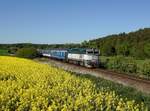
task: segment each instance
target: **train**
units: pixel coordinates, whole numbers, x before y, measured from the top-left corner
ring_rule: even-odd
[[[99,67],[99,59],[100,51],[98,49],[90,48],[72,48],[70,49],[53,49],[39,50],[39,51],[42,56],[56,59],[61,60],[65,62],[71,63],[83,66],[90,68],[94,68]]]

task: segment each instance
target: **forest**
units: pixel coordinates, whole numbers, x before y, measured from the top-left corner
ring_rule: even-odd
[[[142,29],[139,29],[138,31],[127,33],[123,33],[111,35],[104,37],[88,41],[85,41],[81,44],[85,47],[89,47],[96,48],[100,49],[101,53],[101,55],[106,56],[111,56],[118,55],[129,56],[142,59],[149,58],[150,58],[150,28],[146,28]]]

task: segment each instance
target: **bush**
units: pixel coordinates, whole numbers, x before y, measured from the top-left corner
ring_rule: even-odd
[[[146,62],[143,64],[142,71],[144,75],[148,78],[150,78],[150,61]]]
[[[34,48],[21,48],[23,49],[19,49],[16,54],[16,56],[20,57],[33,59],[34,58],[38,56],[39,55],[37,50]]]
[[[137,71],[137,64],[136,66],[135,62],[130,62],[132,63],[128,63],[126,67],[126,71],[124,72],[132,73],[136,73]]]
[[[2,56],[7,55],[8,55],[8,50],[4,49],[0,49],[0,55],[4,55]]]
[[[134,75],[134,76],[138,76],[144,78],[150,79],[150,61],[148,60],[137,60],[131,57],[118,56],[110,57],[103,57],[103,55],[100,59],[101,63],[100,62],[101,68],[103,68],[108,69],[119,72],[122,72]]]
[[[107,64],[104,66],[108,69],[111,69],[117,71],[131,73],[136,73],[137,71],[137,67],[136,62],[132,59],[134,58],[126,58],[122,56],[115,56],[117,57],[113,57],[109,59],[106,59],[108,60],[104,63]]]
[[[121,63],[120,65],[121,61],[121,57],[114,57],[111,59],[107,59],[106,67],[109,69],[114,69],[112,70],[120,69]]]

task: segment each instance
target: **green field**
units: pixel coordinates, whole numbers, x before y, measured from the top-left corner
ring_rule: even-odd
[[[0,55],[8,55],[8,50],[0,49]]]

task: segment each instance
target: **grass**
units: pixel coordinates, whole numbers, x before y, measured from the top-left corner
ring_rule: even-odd
[[[8,55],[8,50],[2,49],[0,49],[0,55],[5,56],[3,55]]]
[[[137,64],[144,64],[145,61],[150,61],[150,59],[146,59],[142,60],[143,59],[139,60],[141,59],[136,59],[132,58],[134,59]],[[100,60],[103,62],[107,60],[105,59],[111,59],[116,56],[100,56]],[[131,58],[133,57],[123,57],[126,58]]]

